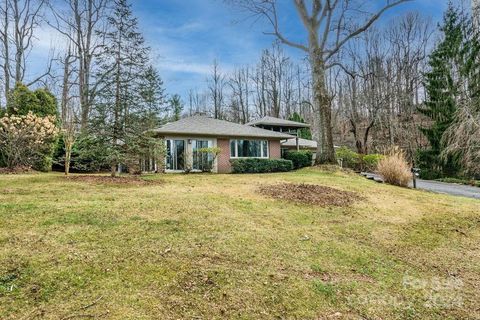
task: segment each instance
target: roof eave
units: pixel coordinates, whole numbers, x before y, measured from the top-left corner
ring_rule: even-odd
[[[187,132],[173,132],[169,131],[151,130],[155,135],[168,136],[198,136],[219,137],[240,138],[244,137],[249,138],[257,138],[272,139],[276,139],[281,140],[294,138],[294,136],[286,134],[278,135],[265,135],[245,134],[241,135],[237,134],[222,134],[209,133]]]

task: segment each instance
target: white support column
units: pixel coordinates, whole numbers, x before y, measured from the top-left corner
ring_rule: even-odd
[[[296,147],[297,151],[301,150],[299,148],[299,131],[297,128],[296,133]]]

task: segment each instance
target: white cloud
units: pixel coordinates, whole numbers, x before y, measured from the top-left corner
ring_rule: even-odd
[[[203,63],[189,62],[181,60],[169,59],[159,60],[159,62],[157,65],[160,69],[165,71],[174,72],[193,73],[203,75],[208,75],[211,70],[211,64]]]

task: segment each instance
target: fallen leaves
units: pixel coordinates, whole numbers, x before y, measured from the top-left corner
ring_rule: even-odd
[[[4,167],[0,168],[0,174],[22,174],[35,172],[31,167],[27,166],[17,166],[13,168]]]
[[[287,200],[299,203],[318,205],[323,207],[332,206],[346,207],[361,199],[360,196],[353,192],[345,191],[319,185],[306,184],[302,184],[280,183],[282,184],[270,185],[265,185],[260,188],[260,193],[267,196],[277,199]]]

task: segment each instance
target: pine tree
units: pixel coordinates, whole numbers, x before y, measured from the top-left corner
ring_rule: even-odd
[[[137,19],[133,16],[130,4],[125,0],[115,0],[113,12],[108,18],[108,29],[104,36],[104,46],[102,56],[101,73],[98,77],[104,80],[104,88],[99,95],[99,100],[96,106],[96,113],[91,127],[100,132],[105,137],[104,142],[109,151],[112,176],[114,175],[119,164],[126,159],[129,141],[135,138],[138,121],[142,118],[138,115],[144,110],[139,110],[138,102],[142,100],[141,92],[143,77],[147,69],[149,48],[145,44],[143,35],[139,32]]]
[[[165,90],[163,86],[163,82],[157,70],[153,66],[149,66],[144,73],[140,89],[140,95],[142,99],[142,102],[139,106],[138,114],[141,119],[143,130],[148,129],[152,129],[156,127],[160,124],[162,117],[166,116],[167,107],[166,106],[166,97]]]
[[[181,115],[183,111],[184,106],[182,104],[180,96],[177,94],[176,94],[172,96],[169,102],[171,110],[172,110],[173,114],[172,120],[175,121],[181,120],[180,119]]]
[[[461,52],[463,61],[461,72],[460,89],[460,96],[452,125],[445,132],[442,138],[442,142],[446,147],[442,152],[442,158],[447,159],[453,155],[457,157],[462,166],[463,171],[462,174],[469,178],[480,179],[480,30],[478,27],[478,17],[474,16],[479,13],[473,10],[470,14],[467,10],[464,14],[464,32],[465,38],[464,45]]]
[[[462,58],[462,53],[465,35],[464,35],[461,16],[457,10],[450,4],[444,16],[443,23],[440,29],[444,36],[442,40],[433,51],[429,58],[430,71],[425,76],[426,80],[425,85],[427,93],[427,98],[423,107],[419,108],[419,112],[431,119],[431,126],[421,129],[430,144],[430,148],[423,150],[419,150],[417,157],[418,164],[422,169],[422,176],[426,178],[435,178],[447,175],[451,176],[456,174],[458,169],[458,165],[454,156],[450,156],[446,159],[442,159],[440,156],[445,146],[442,142],[442,137],[445,132],[453,122],[457,105],[459,95],[460,81],[464,62]]]
[[[312,136],[310,128],[303,128],[299,130],[299,138],[301,138],[311,140],[312,138]],[[304,119],[296,112],[294,112],[289,118],[288,120],[294,121],[302,123],[305,123]]]

